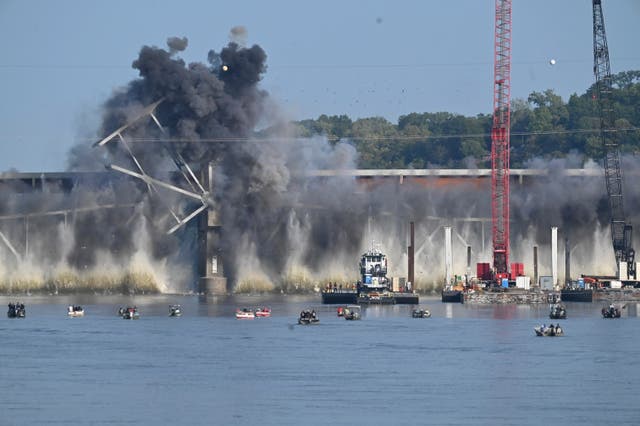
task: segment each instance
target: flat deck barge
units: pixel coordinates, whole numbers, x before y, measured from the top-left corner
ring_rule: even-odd
[[[412,292],[386,292],[382,293],[362,292],[358,293],[357,291],[346,290],[341,292],[326,291],[322,291],[322,303],[325,304],[415,304],[419,304],[419,295]]]

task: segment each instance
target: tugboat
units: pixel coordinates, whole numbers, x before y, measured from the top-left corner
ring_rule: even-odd
[[[605,318],[609,318],[611,319],[616,318],[620,318],[621,316],[621,311],[618,307],[613,304],[610,304],[608,308],[604,307],[602,308],[601,313],[604,319]]]
[[[319,323],[319,319],[316,314],[315,310],[303,310],[300,314],[300,316],[298,320],[298,324],[303,325],[314,325]]]
[[[396,291],[392,291],[392,285],[391,281],[387,276],[388,267],[386,255],[377,249],[371,248],[361,255],[359,266],[359,270],[360,280],[354,285],[343,289],[342,287],[335,284],[328,284],[322,294],[322,303],[327,304],[419,304],[419,297],[415,292],[408,288],[404,292]]]
[[[8,309],[7,316],[10,318],[25,318],[26,314],[25,304],[21,303],[9,303],[8,305]]]
[[[556,303],[551,305],[550,309],[550,313],[549,315],[550,319],[566,319],[567,316],[566,309],[565,305],[560,302],[561,303]]]
[[[178,317],[182,315],[181,306],[178,304],[173,304],[175,305],[170,305],[170,309],[169,316],[172,317]]]

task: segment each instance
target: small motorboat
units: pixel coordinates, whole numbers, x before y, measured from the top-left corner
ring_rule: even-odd
[[[312,325],[320,323],[316,313],[315,310],[303,310],[300,314],[300,316],[298,320],[298,324],[303,325]]]
[[[68,316],[71,317],[80,317],[84,316],[84,310],[81,306],[77,305],[71,305],[69,306],[68,307]]]
[[[175,305],[170,305],[170,309],[169,316],[172,317],[178,317],[182,315],[182,313],[181,306],[178,304],[173,304]]]
[[[254,319],[255,315],[254,311],[248,308],[237,309],[235,315],[236,319]]]
[[[550,309],[550,313],[549,315],[550,319],[566,319],[567,316],[566,309],[565,305],[562,303],[555,303],[551,305]]]
[[[560,324],[554,325],[552,324],[548,326],[543,325],[535,328],[534,329],[536,336],[553,337],[559,337],[564,335],[563,329],[558,325]]]
[[[8,309],[7,316],[10,318],[25,318],[26,316],[26,312],[25,305],[22,303],[9,303],[8,305]]]
[[[361,318],[361,307],[358,305],[349,305],[344,308],[344,312],[343,315],[346,321],[347,320],[360,320]]]
[[[120,308],[119,312],[122,318],[130,320],[139,319],[140,315],[138,311],[136,306],[133,307],[121,308]]]
[[[430,318],[431,316],[431,314],[429,310],[427,309],[413,309],[412,312],[412,317],[415,318]]]
[[[602,308],[601,313],[604,319],[605,318],[620,318],[621,316],[621,309],[616,306],[612,303],[608,308],[604,307]]]
[[[255,317],[270,317],[271,315],[271,309],[268,307],[263,307],[255,310]]]

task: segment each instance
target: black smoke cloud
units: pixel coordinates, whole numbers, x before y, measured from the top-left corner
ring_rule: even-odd
[[[465,245],[472,245],[474,262],[491,262],[490,188],[487,180],[472,179],[446,187],[431,179],[425,182],[368,180],[364,185],[350,177],[309,177],[319,170],[356,168],[357,154],[349,143],[330,144],[322,137],[295,139],[259,84],[266,70],[267,54],[257,45],[246,47],[233,41],[219,51],[210,50],[206,63],[186,63],[177,55],[187,47],[187,38],[169,38],[167,49],[145,45],[132,65],[140,75],[106,100],[99,136],[105,136],[126,123],[144,107],[163,98],[155,113],[164,131],[146,119],[126,131],[127,147],[115,139],[103,148],[73,147],[69,157],[70,170],[103,171],[102,164],[117,164],[138,172],[128,148],[149,175],[190,189],[175,171],[172,156],[181,155],[198,175],[212,163],[214,168],[212,195],[222,228],[219,242],[231,286],[262,289],[291,288],[290,283],[306,285],[356,279],[358,255],[371,244],[380,245],[390,256],[392,276],[405,276],[409,221],[416,222],[416,284],[423,289],[442,282],[444,274],[442,226],[454,226],[455,272],[466,273]],[[107,252],[110,264],[127,265],[143,250],[154,268],[169,268],[167,289],[192,288],[196,277],[193,268],[197,231],[194,221],[170,237],[165,232],[173,224],[168,207],[183,217],[196,207],[170,191],[153,190],[141,181],[113,173],[105,180],[74,188],[72,193],[19,196],[10,190],[0,207],[2,214],[95,206],[98,210],[75,213],[70,228],[62,228],[51,221],[32,221],[30,229],[41,241],[30,245],[31,255],[40,264],[51,268],[62,262],[77,270],[102,266]],[[562,170],[582,165],[580,159],[531,162],[530,167],[548,170],[547,178],[525,179],[522,184],[511,184],[511,223],[512,261],[524,262],[527,273],[531,273],[532,245],[540,245],[540,273],[545,275],[551,226],[558,226],[574,247],[575,268],[594,272],[611,272],[614,267],[609,237],[604,181],[599,177],[566,177]],[[630,222],[637,221],[639,195],[635,185],[625,186]],[[266,121],[276,130],[264,138],[254,137],[258,126]],[[4,232],[13,241],[24,241],[22,224]],[[624,159],[625,170],[632,175],[638,171],[635,161]],[[125,205],[129,208],[100,208],[109,205]],[[26,247],[17,243],[16,248],[23,253]]]

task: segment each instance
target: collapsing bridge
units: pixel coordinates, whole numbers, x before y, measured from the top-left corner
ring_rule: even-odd
[[[149,191],[170,191],[164,184],[177,187],[175,193],[204,206],[201,195],[214,193],[215,164],[210,164],[186,173],[195,177],[202,189],[199,193],[194,191],[180,172],[174,172],[164,181],[147,176],[143,171],[128,173],[120,172],[118,165],[102,172],[81,172],[25,173],[13,172],[0,174],[0,192],[9,200],[24,200],[30,197],[51,197],[58,194],[65,201],[55,205],[32,202],[29,207],[0,212],[0,250],[18,259],[27,256],[34,241],[38,238],[37,225],[46,220],[46,226],[53,227],[60,225],[67,227],[83,216],[105,211],[124,211],[129,218],[136,209],[137,202],[124,198],[97,205],[82,205],[73,194],[83,189],[96,192],[105,187],[118,187],[127,181],[139,179],[149,184]],[[491,171],[483,169],[428,169],[424,170],[318,170],[308,172],[305,179],[322,183],[330,180],[347,178],[354,181],[356,190],[364,194],[389,186],[402,193],[417,188],[434,188],[450,190],[469,186],[486,191],[490,184]],[[198,207],[188,210],[184,216],[179,216],[175,207],[158,203],[157,209],[172,209],[174,214],[169,213],[173,222],[164,232],[173,231],[181,240],[194,233],[197,248],[194,268],[197,272],[199,291],[215,294],[225,293],[227,289],[224,265],[225,255],[219,236],[223,230],[216,210],[221,207],[205,196],[206,208]],[[599,169],[569,169],[555,172],[547,170],[516,169],[511,171],[512,186],[525,188],[544,184],[548,179],[560,176],[564,178],[600,182],[603,172]],[[419,220],[453,224],[462,222],[478,224],[478,233],[482,232],[481,241],[485,241],[484,230],[490,226],[491,218],[460,215],[452,216],[437,212],[421,216]],[[80,257],[77,265],[82,269],[84,260]],[[81,246],[77,251],[79,257],[84,254]],[[182,229],[188,222],[193,222],[193,226]],[[77,243],[83,247],[91,242]],[[307,208],[322,208],[322,206],[307,206]],[[368,212],[364,212],[354,214],[366,216]]]

